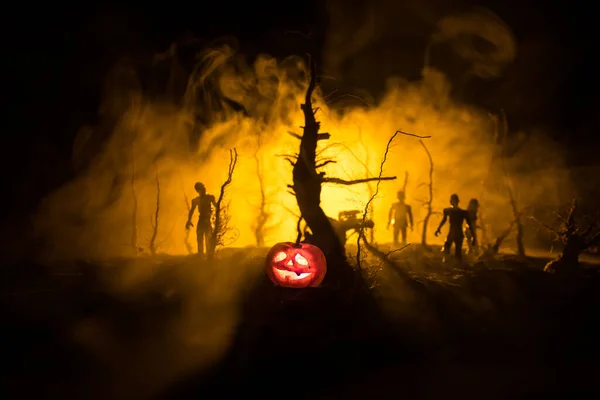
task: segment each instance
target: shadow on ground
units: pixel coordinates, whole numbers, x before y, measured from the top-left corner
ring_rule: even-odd
[[[410,272],[411,284],[393,269],[381,268],[370,298],[355,298],[341,288],[331,287],[297,290],[275,287],[261,274],[263,250],[230,250],[212,265],[192,257],[160,257],[144,260],[116,260],[101,263],[81,262],[49,267],[30,265],[4,271],[2,304],[4,346],[2,368],[4,398],[30,398],[34,396],[95,399],[180,398],[234,398],[242,396],[301,398],[364,398],[466,396],[473,398],[519,398],[534,395],[597,395],[600,319],[600,279],[594,273],[569,284],[540,270],[547,260],[534,258],[523,261],[508,256],[489,264],[465,265],[440,264],[436,252],[429,254],[415,248],[396,255],[397,262]],[[377,270],[377,261],[368,259],[365,265]]]

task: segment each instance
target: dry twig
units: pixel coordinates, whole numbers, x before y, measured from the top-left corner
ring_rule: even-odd
[[[217,246],[223,244],[224,237],[228,229],[228,222],[227,209],[228,207],[223,205],[223,202],[226,188],[231,184],[235,168],[237,163],[238,155],[236,148],[230,149],[230,160],[227,178],[223,184],[221,185],[219,197],[216,203],[215,210],[214,228],[211,237],[208,253],[210,257],[213,257]]]
[[[368,213],[370,205],[379,192],[379,187],[383,173],[384,166],[388,155],[391,144],[396,137],[400,131],[396,131],[388,141],[383,157],[380,167],[378,178],[370,179],[366,181],[376,180],[377,181],[374,193],[369,199],[366,204],[363,214],[361,226],[359,232],[357,239],[357,249],[356,260],[359,271],[362,270],[361,261],[361,240],[366,241],[364,234],[364,228]]]
[[[159,176],[158,169],[158,165],[156,165],[156,173],[155,177],[157,193],[156,196],[156,204],[155,208],[154,219],[150,221],[153,229],[149,244],[149,249],[152,255],[155,255],[157,249],[155,244],[157,236],[159,225],[160,203],[160,193],[161,193]]]

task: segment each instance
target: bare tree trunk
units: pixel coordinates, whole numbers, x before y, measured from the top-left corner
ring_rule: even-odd
[[[510,233],[516,221],[512,221],[508,228],[499,236],[496,239],[493,245],[487,247],[484,251],[478,258],[478,260],[483,261],[490,260],[494,258],[499,252],[499,250],[503,242]]]
[[[550,229],[559,236],[564,245],[562,253],[557,259],[550,262],[545,266],[544,271],[547,272],[560,274],[569,277],[576,277],[580,271],[579,257],[582,252],[600,242],[600,231],[592,235],[592,231],[596,228],[595,224],[591,223],[584,232],[581,228],[575,221],[575,213],[578,207],[578,202],[574,200],[563,228],[559,231]]]
[[[368,217],[370,221],[374,221],[374,207],[371,203],[369,206]],[[368,183],[368,186],[369,198],[373,197],[374,193],[374,191],[371,183]],[[374,244],[374,229],[370,229],[369,232],[369,241]]]
[[[325,177],[325,172],[317,172],[317,168],[324,166],[327,162],[316,164],[316,155],[317,141],[329,139],[329,133],[319,133],[320,123],[315,120],[315,111],[312,107],[312,95],[317,83],[316,68],[313,62],[310,69],[310,79],[305,98],[305,103],[301,105],[305,121],[302,136],[290,133],[300,140],[300,150],[296,162],[290,161],[293,166],[293,185],[288,186],[294,191],[302,217],[312,233],[312,243],[319,247],[325,255],[328,263],[328,272],[325,279],[326,282],[337,282],[341,284],[348,284],[359,283],[361,287],[366,287],[363,277],[359,274],[354,274],[346,258],[345,249],[329,219],[325,214],[320,205],[321,183],[331,183],[343,185],[352,185],[366,183],[374,181],[393,180],[397,177],[380,177],[360,179],[350,181],[333,177]],[[399,130],[394,136],[401,132]]]
[[[228,169],[228,173],[226,181],[221,185],[219,199],[216,201],[214,226],[208,245],[207,253],[209,260],[213,258],[215,253],[216,247],[222,243],[224,235],[225,235],[228,229],[227,225],[228,221],[223,218],[223,214],[224,210],[223,203],[226,188],[231,184],[237,161],[237,151],[235,148],[230,151],[230,163]]]
[[[155,177],[157,193],[156,198],[156,204],[154,217],[151,221],[152,225],[152,235],[150,239],[149,246],[150,254],[155,255],[157,250],[155,245],[158,231],[159,227],[160,201],[160,191],[161,193],[158,168],[156,164],[156,177]]]
[[[509,183],[507,183],[507,189],[510,200],[512,210],[517,229],[516,243],[517,245],[517,252],[518,256],[523,257],[526,255],[523,238],[524,234],[524,228],[522,223],[521,214],[519,210],[511,188]]]
[[[132,227],[131,246],[135,255],[139,254],[138,237],[138,228],[137,224],[138,206],[138,200],[135,185],[136,166],[135,163],[135,148],[134,146],[135,142],[132,142],[132,163],[131,186],[133,200],[132,221]]]
[[[505,161],[508,151],[506,150],[508,133],[508,125],[506,116],[503,109],[501,110],[502,126],[500,130],[498,119],[496,116],[494,119],[495,127],[494,136],[496,143],[496,153],[494,157],[499,160],[500,166],[504,179],[504,184],[508,194],[513,215],[517,228],[516,245],[517,243],[517,255],[520,257],[525,257],[526,255],[524,243],[524,227],[522,223],[521,214],[518,208],[511,186],[510,178],[506,168]],[[511,155],[513,155],[520,149],[524,142],[523,142],[518,146],[516,146]]]
[[[293,168],[293,188],[301,214],[312,233],[312,240],[324,253],[328,262],[328,273],[325,281],[338,281],[346,283],[352,280],[351,271],[348,267],[344,248],[329,220],[320,205],[321,186],[324,174],[316,172],[316,151],[319,135],[320,123],[316,121],[312,104],[312,96],[317,83],[317,76],[316,67],[313,62],[310,66],[310,79],[305,98],[305,102],[301,106],[305,120],[298,158]]]
[[[365,144],[364,144],[361,127],[359,125],[359,140],[365,152],[365,161],[364,165],[365,171],[365,178],[371,178],[371,174],[369,170],[370,158],[370,154],[369,150]],[[369,204],[368,217],[371,221],[374,221],[374,208],[371,201],[371,203]],[[373,198],[374,190],[371,182],[368,182],[367,185],[368,186],[369,198]],[[374,241],[374,229],[369,230],[369,240],[372,244]]]
[[[254,230],[257,247],[264,247],[265,243],[264,240],[265,226],[268,221],[269,216],[266,210],[266,197],[264,181],[261,168],[260,161],[258,154],[261,147],[261,135],[260,131],[257,135],[257,148],[253,158],[255,158],[256,174],[259,182],[260,196],[260,201],[258,213],[255,224],[255,230]]]
[[[419,142],[425,151],[427,155],[429,163],[429,181],[427,185],[428,187],[428,199],[425,204],[427,211],[427,213],[423,222],[422,241],[422,245],[426,247],[428,246],[427,241],[427,230],[429,221],[433,213],[432,207],[433,195],[433,174],[434,166],[431,154],[421,139]]]

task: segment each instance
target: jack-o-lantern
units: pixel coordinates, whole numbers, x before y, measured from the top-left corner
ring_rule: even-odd
[[[269,252],[266,259],[266,272],[272,282],[283,287],[297,288],[301,288],[318,286],[323,280],[326,274],[327,268],[325,256],[319,248],[313,245],[305,243],[296,244],[291,242],[283,242],[273,246]]]

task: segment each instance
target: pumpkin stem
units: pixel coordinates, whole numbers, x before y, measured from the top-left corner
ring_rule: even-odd
[[[294,247],[296,248],[300,248],[302,247],[300,242],[301,242],[302,233],[300,232],[299,231],[297,237]]]
[[[302,235],[301,226],[301,222],[303,218],[304,217],[300,216],[297,223],[297,238],[294,247],[297,248],[301,248],[301,243],[300,245]]]

